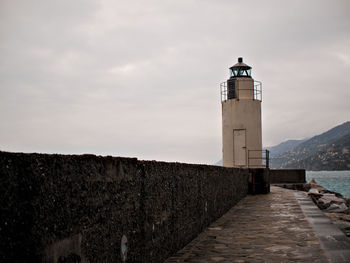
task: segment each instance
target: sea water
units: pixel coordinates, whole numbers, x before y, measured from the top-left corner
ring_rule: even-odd
[[[350,171],[306,171],[306,180],[308,183],[311,179],[315,179],[316,182],[321,185],[325,188],[331,191],[337,192],[341,194],[345,197],[350,198]]]

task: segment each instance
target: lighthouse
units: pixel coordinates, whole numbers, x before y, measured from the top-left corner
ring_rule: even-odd
[[[262,98],[262,83],[254,80],[251,75],[251,67],[244,63],[242,58],[240,57],[235,65],[229,68],[230,72],[230,78],[225,82],[221,83],[222,122],[223,164],[224,167],[256,168],[263,166],[262,149],[261,104]]]

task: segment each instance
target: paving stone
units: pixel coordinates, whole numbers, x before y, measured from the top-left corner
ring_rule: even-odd
[[[235,262],[239,263],[248,262],[317,262],[322,263],[330,261],[312,227],[301,209],[296,197],[292,191],[276,187],[271,187],[271,193],[266,195],[260,195],[248,196],[241,201],[220,219],[215,222],[177,254],[165,261],[165,263],[184,262],[218,262],[222,263],[227,262]],[[317,211],[313,205],[307,202],[307,197],[303,196],[300,199],[309,211],[317,216]],[[320,219],[319,222],[325,223],[325,219]]]

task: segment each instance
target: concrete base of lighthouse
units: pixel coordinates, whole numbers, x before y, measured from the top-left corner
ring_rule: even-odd
[[[222,102],[222,118],[223,124],[222,128],[223,142],[223,167],[240,167],[244,168],[251,167],[261,167],[262,163],[261,154],[262,145],[261,122],[261,100],[245,99],[230,99]]]

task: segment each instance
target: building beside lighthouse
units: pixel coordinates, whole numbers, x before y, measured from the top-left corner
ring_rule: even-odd
[[[257,168],[267,164],[263,164],[262,137],[261,111],[262,91],[261,89],[262,85],[260,81],[254,81],[251,75],[251,67],[244,63],[242,58],[238,58],[238,62],[230,68],[230,78],[225,82],[221,83],[222,122],[223,156],[223,167]]]

